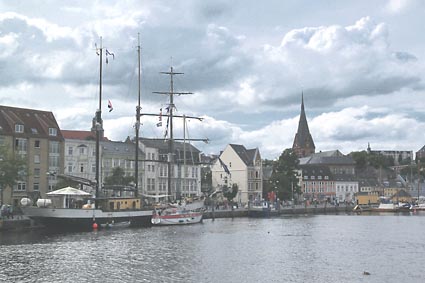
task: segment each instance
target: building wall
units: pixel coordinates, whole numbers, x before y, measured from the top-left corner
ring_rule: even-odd
[[[46,193],[50,191],[57,183],[57,179],[54,177],[49,177],[48,173],[53,171],[58,172],[63,172],[63,165],[64,143],[53,136],[52,139],[38,136],[32,137],[17,135],[8,135],[3,138],[5,146],[14,153],[23,157],[26,163],[27,173],[21,180],[17,180],[17,184],[11,188],[3,188],[4,203],[12,204],[19,207],[21,198],[28,197],[34,200],[41,198],[46,198]],[[19,150],[16,146],[16,140],[18,139],[26,142],[26,151]],[[54,152],[50,152],[51,146],[52,143],[56,144]]]
[[[355,194],[359,192],[358,186],[359,188],[359,186],[357,181],[335,181],[336,193],[337,200],[340,202],[344,202],[345,201],[350,202],[355,200]]]
[[[65,145],[64,172],[65,174],[79,177],[87,179],[95,182],[96,177],[96,173],[95,169],[96,163],[96,156],[95,152],[96,148],[96,142],[91,140],[65,139]],[[82,188],[88,192],[94,193],[95,189],[90,187],[85,186]]]
[[[231,174],[230,175],[226,173],[218,160],[215,163],[212,167],[212,184],[213,188],[218,189],[225,185],[231,188],[233,184],[238,184],[238,194],[233,200],[242,203],[246,203],[250,200],[261,199],[262,195],[262,166],[261,162],[256,162],[255,166],[247,166],[244,162],[232,148],[229,144],[220,156],[221,160],[226,164]]]

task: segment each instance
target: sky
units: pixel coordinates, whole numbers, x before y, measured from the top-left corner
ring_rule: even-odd
[[[339,150],[345,154],[366,149],[369,142],[372,150],[410,150],[416,153],[425,143],[425,67],[425,37],[423,33],[425,14],[425,2],[417,0],[338,1],[270,0],[228,0],[90,1],[17,0],[0,2],[0,105],[52,111],[62,130],[90,130],[92,119],[99,104],[99,58],[95,49],[101,45],[115,56],[102,61],[102,112],[105,134],[109,139],[119,141],[135,135],[134,126],[138,92],[138,33],[141,47],[141,112],[157,114],[168,105],[168,95],[153,93],[170,91],[170,77],[160,73],[173,69],[184,74],[174,76],[174,91],[193,93],[174,97],[175,114],[202,117],[203,122],[188,118],[186,139],[210,139],[209,143],[191,142],[205,154],[218,154],[230,143],[244,145],[247,149],[258,148],[262,158],[275,159],[287,148],[291,148],[298,125],[302,93],[308,122],[317,151]],[[165,118],[162,127],[157,127],[158,117],[142,116],[141,137],[162,138],[165,131]],[[183,123],[181,119],[174,119],[174,138],[183,138]],[[110,113],[106,105],[109,99],[114,109]]]

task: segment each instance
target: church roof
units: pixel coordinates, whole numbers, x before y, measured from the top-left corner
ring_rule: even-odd
[[[315,148],[314,142],[312,137],[309,131],[309,129],[305,112],[304,105],[303,94],[302,96],[301,111],[300,116],[297,133],[296,134],[294,139],[293,148],[296,147],[303,148],[307,147],[311,148]]]

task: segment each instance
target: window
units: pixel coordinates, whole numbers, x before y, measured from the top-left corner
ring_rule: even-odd
[[[54,141],[50,141],[49,146],[49,153],[54,154],[59,154],[59,142]]]
[[[67,170],[69,173],[72,173],[73,169],[73,163],[69,162],[71,163],[68,163]]]
[[[96,173],[96,164],[92,164],[91,169],[92,167],[91,171],[92,173]]]
[[[85,153],[85,148],[84,147],[80,147],[79,150],[80,155],[84,155]]]
[[[49,128],[49,136],[57,136],[57,129],[55,128]]]
[[[35,191],[39,191],[39,183],[34,183],[33,186],[33,190]]]
[[[34,156],[34,162],[35,164],[39,164],[40,162],[40,155],[36,154]]]
[[[152,160],[155,160],[155,155],[156,154],[152,153]]]
[[[33,134],[38,134],[38,130],[35,128],[31,128],[32,135]]]
[[[36,148],[40,148],[40,141],[39,140],[35,140],[34,143],[34,147]]]
[[[49,156],[49,167],[59,167],[59,156]]]
[[[69,147],[68,150],[68,155],[71,155],[72,157],[73,153],[73,147]]]
[[[80,165],[80,173],[84,173],[84,165],[82,162]]]
[[[15,124],[15,132],[18,133],[23,133],[24,131],[24,125],[22,124]]]
[[[40,176],[40,168],[34,168],[34,178],[39,178]]]
[[[19,139],[19,138],[15,140],[15,147],[17,151],[22,152],[26,152],[27,150],[27,140],[25,139]]]
[[[18,182],[15,188],[16,188],[16,191],[25,191],[26,189],[26,183],[24,182]]]

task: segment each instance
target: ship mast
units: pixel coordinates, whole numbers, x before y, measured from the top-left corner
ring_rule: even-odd
[[[135,142],[135,151],[136,149],[135,158],[135,197],[138,197],[138,192],[139,170],[139,135],[140,123],[141,97],[140,93],[141,85],[141,79],[140,46],[140,36],[138,33],[138,44],[137,48],[138,54],[138,104],[136,108],[136,114],[135,135],[136,133]]]
[[[96,179],[95,202],[95,208],[98,209],[98,204],[100,180],[100,172],[99,174],[100,166],[100,135],[103,130],[101,114],[102,103],[102,58],[103,50],[102,41],[102,37],[100,37],[100,47],[96,50],[99,56],[99,63],[100,67],[99,72],[99,107],[96,112],[94,122],[93,129],[96,134],[96,175],[95,179]]]
[[[168,189],[168,195],[169,201],[171,201],[172,193],[171,186],[172,182],[171,181],[173,165],[174,161],[173,154],[174,156],[173,123],[173,111],[175,107],[174,102],[174,95],[182,95],[193,94],[190,92],[174,92],[174,83],[173,79],[175,75],[185,74],[184,73],[174,72],[172,65],[169,72],[160,72],[161,74],[165,74],[170,76],[170,92],[153,92],[159,94],[164,94],[169,95],[170,103],[169,101],[168,112],[169,126],[168,151],[168,156],[167,160],[168,164],[168,181],[167,185]]]

